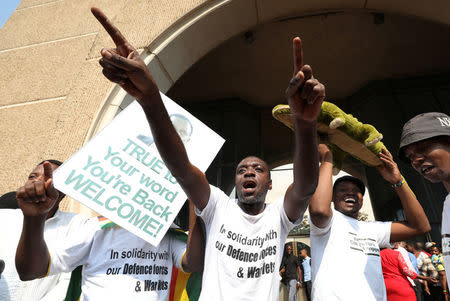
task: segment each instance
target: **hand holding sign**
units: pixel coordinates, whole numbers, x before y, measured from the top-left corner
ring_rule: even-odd
[[[309,65],[303,65],[302,41],[297,36],[293,41],[294,74],[285,93],[293,116],[295,116],[305,121],[311,122],[315,121],[320,111],[322,103],[325,97],[325,86],[313,77],[312,70]]]
[[[19,205],[25,216],[46,216],[52,209],[59,198],[60,194],[53,186],[53,171],[51,163],[47,161],[43,163],[43,173],[35,172],[31,173],[28,180],[25,185],[19,188],[16,193],[16,197]]]
[[[146,65],[135,48],[131,45],[100,9],[94,7],[90,10],[108,33],[113,40],[117,48],[115,49],[101,49],[102,58],[98,61],[102,67],[104,76],[113,82],[117,83],[126,91],[138,100],[142,107],[145,103],[144,99],[148,96],[152,96],[159,95],[159,91]]]

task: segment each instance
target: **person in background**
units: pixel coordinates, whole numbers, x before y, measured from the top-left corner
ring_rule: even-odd
[[[436,242],[426,242],[425,245],[425,251],[423,252],[427,253],[425,254],[431,258],[432,254],[431,253],[431,249],[432,247],[437,245]]]
[[[400,252],[400,253],[403,257],[405,262],[408,266],[409,269],[414,269],[414,267],[410,258],[411,258],[406,249],[406,243],[405,241],[401,241],[399,242],[395,242],[394,245],[394,250]],[[415,284],[414,280],[407,276],[407,278],[410,284],[415,291],[416,291]]]
[[[432,253],[431,260],[434,266],[438,272],[439,278],[439,282],[442,288],[442,290],[443,296],[445,301],[449,301],[448,294],[447,277],[445,269],[443,256],[439,248],[435,245],[430,248],[431,255]]]
[[[302,272],[303,278],[302,285],[306,290],[307,301],[311,301],[311,291],[312,287],[311,276],[311,259],[308,255],[307,250],[306,248],[302,248],[301,250],[300,248],[300,257],[302,260],[302,264],[301,262],[302,268]]]
[[[416,273],[420,274],[419,268],[418,265],[418,261],[414,253],[414,245],[411,243],[406,243],[405,241],[405,248],[406,250],[410,260],[416,272]],[[413,280],[415,285],[413,288],[415,292],[417,301],[423,301],[423,295],[422,282],[421,280],[417,278]]]
[[[381,262],[387,297],[388,301],[416,301],[416,295],[407,278],[416,279],[416,278],[432,282],[437,281],[429,277],[418,275],[414,269],[410,269],[406,263],[404,257],[397,251],[387,248],[380,251]]]
[[[297,301],[297,290],[301,285],[302,274],[301,273],[299,258],[292,254],[292,246],[288,244],[285,244],[286,254],[283,258],[280,266],[281,266],[283,271],[281,274],[282,278],[282,282],[287,286],[288,292],[288,301]]]
[[[438,279],[438,273],[434,267],[429,256],[422,250],[423,246],[424,245],[420,242],[413,243],[415,244],[409,243],[407,245],[408,252],[412,252],[415,256],[417,260],[417,264],[421,275],[430,277],[434,279]],[[436,290],[437,284],[431,283],[426,282],[428,281],[421,281],[422,289],[422,295],[424,301],[430,301],[434,300],[432,296]]]

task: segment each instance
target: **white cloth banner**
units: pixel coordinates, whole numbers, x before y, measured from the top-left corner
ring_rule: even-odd
[[[135,100],[119,114],[114,120],[54,172],[54,183],[56,188],[152,244],[157,246],[186,200],[186,196],[161,159],[154,143],[148,122],[140,105]],[[204,173],[224,143],[224,139],[166,96],[161,93],[162,98],[171,119],[186,148],[190,161]]]

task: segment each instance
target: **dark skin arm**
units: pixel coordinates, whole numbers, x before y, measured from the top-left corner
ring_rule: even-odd
[[[183,270],[187,272],[199,272],[203,270],[204,260],[205,242],[206,240],[201,221],[201,219],[197,217],[194,211],[194,206],[190,201],[189,203],[190,212],[189,217],[189,231],[190,235],[188,237],[185,256],[183,257],[182,262]]]
[[[297,280],[299,283],[297,285],[297,289],[302,287],[301,281],[302,277],[302,273],[300,267],[301,266],[297,266]]]
[[[430,282],[435,284],[438,283],[438,280],[431,277],[419,275],[419,274],[415,277],[418,279],[426,281],[424,283]]]
[[[116,45],[116,49],[101,49],[101,55],[100,64],[103,68],[103,74],[109,80],[118,84],[138,101],[145,113],[151,129],[155,143],[163,160],[172,174],[176,179],[190,200],[194,203],[197,208],[201,210],[205,208],[209,199],[210,191],[209,184],[204,173],[202,172],[189,161],[185,148],[171,121],[163,103],[158,89],[147,67],[135,48],[129,43],[120,32],[107,18],[98,8],[91,8],[93,14],[106,30]]]
[[[314,225],[320,228],[324,228],[329,222],[332,216],[331,204],[332,198],[332,188],[333,184],[332,179],[333,157],[331,152],[327,145],[323,144],[319,144],[318,148],[319,152],[320,164],[319,181],[318,186],[311,200],[309,205],[310,219]]]
[[[49,264],[49,253],[44,238],[44,230],[45,220],[59,198],[59,192],[53,187],[52,172],[52,168],[50,162],[44,162],[44,180],[28,183],[17,190],[16,196],[19,205],[24,215],[23,227],[16,253],[16,268],[21,280],[32,280],[46,275]]]
[[[428,219],[422,207],[412,191],[406,183],[401,186],[395,188],[397,194],[400,198],[407,222],[393,222],[391,228],[390,242],[393,242],[407,240],[413,237],[429,232],[431,229]],[[383,149],[379,156],[383,164],[377,167],[377,170],[384,179],[393,185],[401,181],[402,177],[396,163],[395,163],[391,154],[385,149]]]
[[[303,59],[302,46],[300,38],[296,37],[293,41],[294,73],[285,94],[289,104],[292,115],[294,126],[294,130],[295,148],[293,162],[294,163],[293,176],[294,180],[286,192],[284,200],[284,208],[288,217],[292,221],[296,221],[302,216],[306,209],[310,199],[316,190],[318,179],[319,170],[318,163],[317,138],[317,117],[320,111],[322,103],[325,97],[325,87],[318,80],[314,78],[311,67],[307,65],[303,65]]]
[[[426,281],[423,282],[424,287],[424,291],[429,295],[431,295],[431,293],[428,286],[428,282]]]

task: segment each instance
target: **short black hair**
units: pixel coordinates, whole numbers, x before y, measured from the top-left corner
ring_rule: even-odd
[[[58,160],[50,159],[49,160],[45,160],[41,162],[38,164],[36,165],[38,166],[42,164],[47,161],[58,166],[60,166],[64,163]]]
[[[257,156],[252,155],[248,155],[250,156],[247,156],[243,158],[236,164],[235,168],[235,172],[237,172],[237,169],[239,165],[243,160],[247,158],[252,157],[256,158],[262,161],[267,168],[268,172],[269,179],[271,179],[271,170],[268,163],[263,159]]]
[[[333,193],[335,193],[336,187],[342,182],[351,182],[357,186],[360,190],[363,196],[365,193],[365,186],[363,182],[359,179],[355,177],[351,176],[344,176],[339,178],[335,181],[335,182],[333,186]]]

